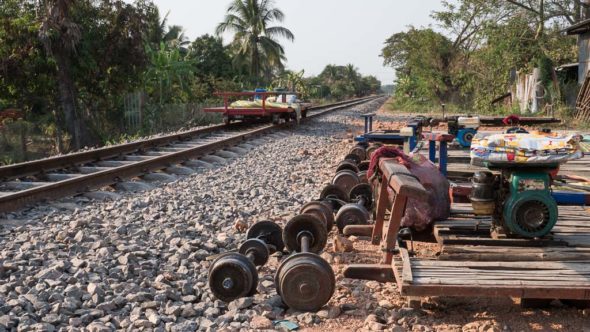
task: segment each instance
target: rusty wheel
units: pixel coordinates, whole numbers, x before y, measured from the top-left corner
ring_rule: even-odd
[[[349,197],[347,193],[338,187],[332,184],[330,184],[324,187],[320,195],[320,200],[323,201],[329,202],[332,207],[333,211],[336,212],[344,205],[349,201]]]
[[[253,238],[245,241],[239,248],[239,253],[245,256],[251,255],[252,261],[255,266],[262,266],[266,264],[269,258],[270,254],[267,244],[263,240],[255,238]]]
[[[352,188],[360,183],[360,180],[356,172],[348,170],[342,170],[336,174],[332,180],[332,184],[336,185],[341,189],[346,192],[350,192]]]
[[[284,260],[279,267],[275,276],[275,283],[279,294],[287,306],[293,309],[301,311],[317,311],[327,303],[333,295],[335,288],[335,278],[334,273],[330,265],[318,255],[311,253],[297,253]]]
[[[282,239],[282,229],[277,223],[270,221],[260,221],[251,226],[248,230],[246,235],[247,239],[251,239],[255,238],[263,241],[269,246],[269,250],[271,254],[277,251],[283,251],[284,247],[284,243]]]
[[[345,156],[344,160],[347,161],[354,163],[356,165],[358,165],[362,161],[360,157],[356,154],[352,154],[352,153]]]
[[[332,205],[326,202],[317,201],[313,201],[305,204],[300,210],[300,214],[306,214],[304,213],[312,214],[321,219],[325,222],[328,233],[333,228],[334,222],[334,217]]]
[[[217,258],[212,264],[209,270],[208,278],[209,286],[215,297],[225,302],[230,302],[236,299],[253,295],[256,291],[258,283],[258,275],[255,265],[246,257],[238,253],[227,253]]]
[[[370,213],[363,207],[355,203],[351,203],[344,206],[339,210],[336,216],[335,221],[337,227],[340,233],[343,233],[345,227],[351,225],[366,225],[370,218]]]
[[[362,183],[352,188],[349,194],[350,199],[354,202],[358,202],[362,198],[364,201],[363,207],[369,211],[373,208],[373,193],[372,189],[370,185],[366,183]]]
[[[368,171],[370,165],[370,161],[362,161],[358,166],[359,171]]]
[[[352,161],[348,160],[343,160],[345,161],[340,162],[337,167],[336,172],[337,173],[344,170],[348,170],[358,173],[359,171],[357,164]]]
[[[356,145],[356,146],[352,148],[349,152],[349,154],[353,154],[357,155],[360,160],[359,161],[359,162],[367,159],[367,152],[366,148],[360,145]]]
[[[301,252],[302,249],[300,241],[300,237],[305,234],[311,237],[311,241],[309,247],[309,251],[313,253],[319,253],[324,249],[327,243],[328,234],[327,233],[327,228],[323,221],[311,214],[302,214],[297,216],[296,216],[288,221],[283,231],[283,239],[286,249],[290,252]]]

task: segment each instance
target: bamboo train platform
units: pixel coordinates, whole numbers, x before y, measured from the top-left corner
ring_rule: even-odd
[[[395,256],[392,264],[396,282],[402,295],[414,300],[420,297],[445,296],[458,297],[509,297],[521,299],[521,303],[534,303],[545,300],[571,300],[585,306],[590,304],[590,210],[581,206],[560,206],[558,220],[550,235],[540,239],[492,238],[490,234],[491,217],[476,217],[469,203],[456,203],[452,205],[450,218],[434,223],[432,233],[441,250],[435,259],[415,257],[407,253],[407,249],[400,248],[400,254]],[[449,177],[470,177],[475,171],[488,169],[469,165],[469,150],[449,150],[450,161],[448,167]],[[559,174],[590,176],[590,155],[581,159],[565,164]]]
[[[384,282],[395,282],[401,295],[405,297],[412,306],[423,297],[508,297],[519,300],[523,306],[546,304],[554,300],[560,300],[564,303],[590,307],[590,210],[583,206],[559,206],[557,223],[548,235],[536,239],[513,237],[492,232],[492,216],[475,216],[471,203],[452,203],[450,216],[445,220],[434,222],[431,229],[421,232],[409,232],[402,229],[401,223],[408,199],[427,199],[425,187],[412,176],[405,167],[393,160],[385,158],[379,161],[377,172],[379,178],[372,183],[376,202],[374,225],[348,226],[344,228],[344,235],[370,236],[371,244],[379,246],[380,263],[349,264],[342,273],[347,278],[373,280]],[[470,165],[469,150],[448,149],[447,170],[450,181],[460,185],[463,196],[458,194],[458,199],[466,200],[464,189],[471,191],[469,179],[477,171],[489,169]],[[561,166],[560,174],[590,176],[590,155]],[[434,245],[436,254],[423,254],[414,252],[414,242],[429,242]]]
[[[451,217],[447,220],[435,223],[433,230],[436,239],[441,248],[440,255],[435,259],[414,258],[406,254],[400,254],[394,258],[394,272],[398,286],[402,295],[410,297],[435,296],[493,297],[505,296],[523,299],[547,299],[590,300],[590,214],[582,207],[560,207],[558,223],[548,240],[537,241],[522,239],[491,239],[490,233],[491,218],[476,218],[472,215],[468,204],[454,204]]]

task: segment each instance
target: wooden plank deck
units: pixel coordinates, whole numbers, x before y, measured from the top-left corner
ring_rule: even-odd
[[[510,297],[526,299],[557,299],[590,300],[590,215],[584,207],[559,207],[559,220],[553,231],[551,240],[501,239],[491,239],[489,233],[491,219],[487,217],[474,217],[470,204],[453,204],[451,219],[435,223],[434,233],[441,246],[441,252],[437,259],[408,257],[403,255],[396,256],[393,265],[401,295],[410,297],[431,296],[498,297]]]
[[[404,271],[404,265],[400,259],[396,260],[394,268],[397,276],[403,277],[397,280],[402,296],[452,296],[475,297],[511,297],[529,299],[557,299],[590,300],[590,261],[530,262],[478,261],[468,261],[434,260],[411,258],[409,264],[405,264],[405,269],[412,269],[409,273]],[[403,275],[411,275],[411,280],[404,279]]]

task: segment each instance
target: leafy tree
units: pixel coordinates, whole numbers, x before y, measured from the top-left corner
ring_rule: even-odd
[[[381,88],[381,82],[374,76],[367,76],[361,78],[361,82],[360,95],[366,95],[375,94],[379,93],[379,92]]]
[[[524,10],[530,13],[535,17],[538,30],[537,29],[538,34],[542,34],[546,23],[552,20],[565,21],[569,24],[573,24],[580,21],[582,18],[587,17],[590,9],[588,1],[583,0],[507,0],[505,1],[515,8]]]
[[[58,0],[36,1],[32,0],[20,1],[10,0],[0,3],[0,52],[3,64],[0,68],[0,79],[3,83],[0,89],[0,100],[34,112],[29,116],[42,116],[45,121],[53,121],[57,126],[57,133],[63,127],[71,139],[71,147],[95,143],[96,136],[101,136],[101,132],[112,132],[110,124],[120,121],[116,111],[121,93],[132,89],[140,83],[139,75],[147,64],[144,47],[144,35],[147,13],[153,4],[149,2],[140,2],[129,4],[119,0],[111,0],[98,2],[87,0],[75,1]]]
[[[16,107],[28,111],[34,111],[52,105],[53,100],[49,100],[43,97],[53,93],[56,84],[52,70],[54,66],[45,59],[42,47],[38,38],[39,23],[35,14],[36,6],[34,2],[24,2],[17,0],[5,0],[0,7],[0,103],[5,107]],[[36,73],[36,77],[32,80],[32,73]]]
[[[318,86],[318,93],[322,95],[327,88],[331,97],[337,99],[341,99],[349,97],[366,95],[372,92],[375,86],[380,86],[381,83],[374,77],[364,77],[359,73],[357,68],[352,63],[345,66],[339,66],[330,64],[325,67],[318,77],[320,84],[313,84]]]
[[[157,100],[160,107],[167,103],[178,102],[186,102],[186,98],[185,93],[188,86],[186,82],[190,80],[192,73],[192,62],[185,59],[179,48],[169,50],[163,42],[158,50],[147,49],[150,59],[150,65],[147,69],[144,75],[145,85],[146,92]]]
[[[386,42],[381,55],[384,59],[384,64],[392,66],[396,69],[398,84],[396,91],[397,95],[401,97],[405,96],[412,98],[417,95],[437,103],[445,103],[451,101],[454,92],[459,88],[454,81],[452,74],[452,69],[455,64],[456,54],[452,41],[445,36],[430,29],[418,29],[411,27],[409,31],[397,33],[391,36]]]
[[[384,63],[396,69],[397,79],[395,93],[399,101],[438,103],[454,103],[464,107],[475,107],[480,110],[488,109],[492,100],[508,92],[518,70],[530,71],[535,67],[542,67],[546,85],[554,85],[552,78],[553,65],[575,61],[575,39],[562,36],[560,32],[575,15],[576,1],[527,0],[507,1],[462,0],[457,2],[443,1],[443,10],[431,14],[443,30],[442,34],[429,29],[418,29],[411,27],[408,31],[397,33],[388,39],[382,53]]]
[[[145,34],[148,24],[148,13],[153,8],[151,2],[129,4],[117,0],[100,2],[84,1],[78,1],[73,13],[76,21],[81,22],[83,37],[79,44],[73,62],[78,92],[78,100],[83,118],[94,135],[104,141],[107,137],[120,129],[119,124],[122,116],[121,99],[127,93],[142,88],[142,73],[149,64],[145,46]]]
[[[72,0],[46,0],[40,2],[42,14],[39,35],[44,47],[46,55],[55,59],[57,74],[57,80],[61,105],[67,130],[72,135],[74,146],[78,150],[81,146],[81,141],[84,135],[81,132],[81,125],[77,102],[77,90],[72,71],[72,57],[81,38],[81,31],[79,25],[71,19],[71,10],[73,6]]]
[[[433,12],[431,15],[447,33],[452,42],[453,48],[457,49],[474,50],[481,46],[486,41],[485,30],[490,24],[499,24],[506,21],[513,13],[513,10],[505,5],[503,0],[463,0],[458,3],[442,0],[443,10]]]
[[[233,74],[232,67],[232,60],[229,53],[229,50],[225,48],[221,39],[221,38],[208,35],[203,35],[192,42],[188,49],[189,51],[188,58],[192,60],[195,68],[196,75],[201,77],[211,75],[220,78],[232,78]]]
[[[281,23],[284,19],[284,13],[279,9],[274,7],[274,0],[234,0],[229,6],[223,22],[218,25],[216,31],[218,35],[227,31],[234,32],[234,42],[238,64],[248,63],[249,71],[255,83],[259,83],[261,78],[275,67],[281,67],[285,57],[284,47],[276,40],[280,37],[293,41],[295,35],[288,29],[281,26],[270,26],[275,22]]]

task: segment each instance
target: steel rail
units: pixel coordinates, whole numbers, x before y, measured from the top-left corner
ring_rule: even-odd
[[[9,165],[0,167],[0,180],[6,181],[7,180],[20,178],[45,172],[77,166],[77,165],[90,163],[98,160],[102,160],[133,153],[143,150],[155,148],[167,145],[176,142],[180,142],[189,140],[199,136],[229,129],[239,129],[244,127],[243,123],[239,123],[229,126],[222,124],[193,130],[184,132],[171,134],[139,141],[110,146],[43,159],[27,162]],[[367,98],[362,98],[357,100],[339,102],[332,104],[312,107],[308,110],[320,110],[326,108],[353,103],[356,101],[364,100]]]
[[[73,174],[77,176],[59,181],[35,183],[33,187],[0,195],[0,213],[13,211],[33,203],[82,193],[94,188],[111,185],[126,179],[135,177],[148,172],[160,170],[230,146],[235,146],[252,137],[261,135],[277,129],[287,127],[288,123],[277,125],[265,125],[238,131],[233,135],[224,137],[216,141],[186,148],[180,151],[170,152],[160,156],[153,156],[148,159],[136,161],[87,174]],[[0,168],[0,178],[11,179],[16,179],[38,174],[44,174],[50,171],[78,167],[112,158],[116,158],[166,146],[176,143],[185,143],[193,141],[198,145],[200,136],[217,132],[232,133],[226,129],[236,129],[244,126],[231,126],[219,125],[161,137],[83,152],[3,167]],[[308,114],[307,118],[314,118],[334,111],[364,103],[379,98],[373,96],[349,101],[315,107],[310,111],[318,111],[312,114]],[[21,184],[28,184],[25,180]]]

